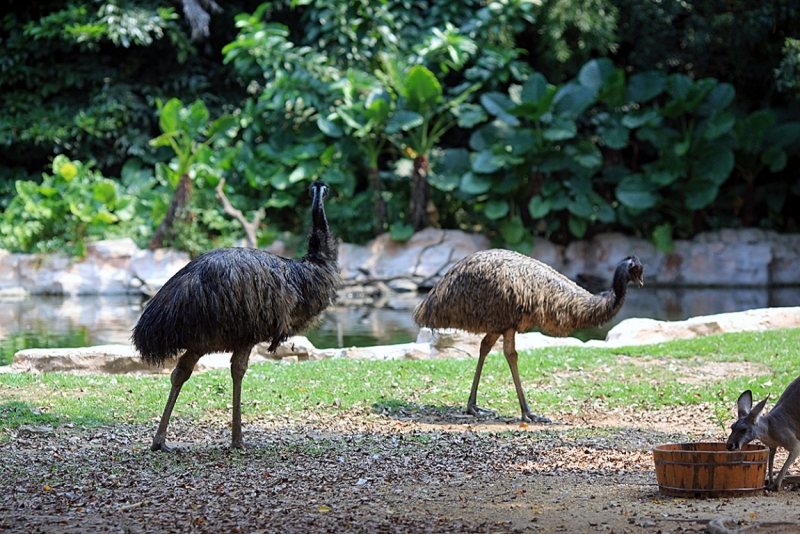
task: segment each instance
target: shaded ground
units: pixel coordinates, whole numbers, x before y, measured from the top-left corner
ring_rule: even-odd
[[[157,423],[85,429],[65,426],[47,434],[31,430],[5,431],[10,440],[0,444],[0,532],[276,532],[345,533],[476,532],[602,532],[629,533],[705,532],[707,520],[730,515],[743,526],[772,521],[800,521],[800,493],[793,486],[778,494],[762,492],[743,498],[706,500],[666,497],[658,492],[650,449],[657,444],[676,441],[720,441],[724,433],[710,422],[708,405],[660,412],[603,411],[587,406],[580,417],[556,413],[563,425],[548,427],[521,425],[510,418],[479,421],[456,410],[427,409],[383,415],[353,410],[329,415],[324,408],[307,411],[293,420],[253,420],[244,415],[246,451],[229,451],[228,414],[219,414],[215,423],[175,420],[170,428],[167,442],[180,447],[173,453],[152,453],[147,449]]]

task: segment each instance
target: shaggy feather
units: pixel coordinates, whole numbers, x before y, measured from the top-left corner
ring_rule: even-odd
[[[132,342],[143,360],[158,365],[183,353],[172,374],[172,389],[152,449],[162,449],[169,417],[182,385],[189,378],[196,363],[203,355],[213,352],[232,352],[231,367],[234,384],[233,446],[241,448],[240,402],[241,379],[246,370],[251,349],[258,343],[269,342],[268,350],[274,352],[281,343],[291,336],[308,328],[335,299],[339,278],[338,263],[338,245],[328,226],[325,216],[323,200],[328,186],[318,181],[311,186],[312,204],[312,223],[308,238],[308,253],[299,260],[283,258],[265,251],[246,248],[230,248],[215,250],[197,257],[172,277],[147,304],[132,333]]]
[[[502,334],[504,341],[504,353],[511,369],[524,421],[549,421],[530,413],[519,381],[514,334],[538,328],[544,333],[555,336],[565,336],[579,329],[600,325],[611,319],[624,303],[629,280],[642,285],[643,266],[635,256],[625,258],[616,269],[611,289],[596,295],[590,293],[550,267],[530,257],[509,250],[493,249],[475,253],[461,260],[448,271],[414,310],[413,319],[420,326],[434,329],[453,328],[486,335],[482,341],[478,363],[467,408],[468,412],[477,415],[484,413],[476,404],[477,389],[484,360],[489,351]]]
[[[627,257],[616,269],[612,288],[598,295],[591,294],[549,266],[530,257],[509,250],[493,249],[474,253],[460,261],[448,271],[415,309],[413,319],[418,325],[431,328],[456,328],[475,333],[504,333],[510,329],[523,333],[538,327],[545,333],[554,336],[565,336],[580,329],[603,324],[615,315],[624,303],[629,275],[641,274],[641,265],[635,257],[632,264]]]

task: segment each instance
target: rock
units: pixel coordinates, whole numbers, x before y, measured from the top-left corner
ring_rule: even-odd
[[[317,351],[314,346],[305,336],[293,336],[283,343],[279,345],[275,353],[266,352],[269,344],[265,343],[261,343],[255,346],[251,354],[251,363],[254,357],[261,357],[268,360],[280,360],[291,356],[296,357],[298,361],[310,359],[312,355]]]
[[[660,321],[636,318],[626,319],[610,331],[605,341],[593,340],[585,343],[573,337],[555,338],[536,332],[516,334],[517,351],[556,346],[615,347],[658,343],[720,333],[800,327],[800,307],[762,309],[697,317],[684,321]],[[448,358],[477,358],[482,335],[450,329],[432,330],[422,327],[415,342],[396,345],[317,350],[304,336],[295,336],[280,346],[275,354],[266,353],[266,347],[262,344],[255,347],[251,356],[251,363],[277,360],[291,362],[329,358],[376,359],[382,360]],[[169,373],[175,362],[168,362],[162,367],[152,367],[141,361],[130,345],[106,345],[76,349],[29,349],[17,352],[12,365],[1,372],[66,372],[90,374],[105,373]],[[230,354],[218,353],[204,356],[195,369],[199,372],[210,369],[229,368]],[[502,352],[502,339],[493,347],[492,352]]]
[[[9,301],[18,301],[28,299],[29,293],[25,288],[18,286],[14,287],[0,288],[0,300]]]
[[[635,253],[645,265],[645,284],[690,287],[715,286],[744,286],[759,287],[797,284],[800,279],[800,234],[784,234],[758,229],[708,231],[690,240],[675,240],[671,253],[664,253],[645,240],[616,233],[600,234],[587,241],[574,241],[564,248],[540,237],[535,238],[531,256],[549,265],[571,279],[601,280],[607,287],[616,266],[624,257]],[[130,238],[88,243],[86,259],[78,259],[59,254],[13,254],[0,249],[0,290],[18,288],[33,294],[70,295],[144,293],[152,295],[172,276],[190,261],[188,254],[167,249],[152,251],[138,249]],[[350,287],[371,288],[371,295],[430,288],[458,261],[472,253],[491,247],[486,236],[459,231],[428,228],[415,234],[406,242],[395,242],[387,232],[364,245],[340,244],[339,261],[343,285],[341,292],[344,298],[359,291],[349,291]],[[282,241],[276,241],[266,249],[288,258],[291,252]]]
[[[456,262],[474,252],[489,248],[488,238],[475,234],[470,234],[457,230],[444,230],[429,228],[415,234],[406,242],[393,241],[388,233],[382,234],[362,247],[348,244],[341,244],[339,254],[339,263],[344,283],[349,284],[351,280],[357,283],[364,282],[364,276],[374,279],[386,280],[387,284],[402,279],[417,281],[423,287],[430,287]]]
[[[137,278],[142,281],[149,294],[153,294],[190,261],[189,253],[166,249],[137,251],[131,259],[131,278]]]
[[[131,345],[103,345],[94,347],[49,349],[25,349],[16,353],[11,368],[13,372],[31,372],[35,373],[58,372],[64,372],[88,374],[119,374],[123,373],[140,374],[165,373],[172,371],[170,366],[152,367],[141,360]]]
[[[686,339],[702,336],[721,333],[749,331],[760,331],[784,328],[800,328],[800,307],[756,309],[740,312],[694,317],[684,321],[660,321],[638,318],[626,319],[610,330],[607,335],[605,345],[613,347],[659,343],[679,339]]]
[[[413,292],[414,293],[418,292],[418,285],[411,280],[402,278],[389,281],[386,285],[393,291],[396,292],[409,293]]]

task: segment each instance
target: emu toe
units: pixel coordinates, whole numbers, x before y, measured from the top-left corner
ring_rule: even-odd
[[[466,410],[468,414],[478,417],[496,417],[497,413],[495,411],[479,407],[476,405],[468,405]]]
[[[154,441],[151,446],[150,449],[152,451],[161,451],[167,453],[172,451],[173,449],[172,447],[168,447],[164,442]]]
[[[524,422],[547,425],[548,424],[556,424],[548,418],[534,414],[530,412],[522,413],[522,421]]]

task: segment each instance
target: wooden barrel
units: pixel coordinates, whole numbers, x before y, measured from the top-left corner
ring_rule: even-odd
[[[657,480],[661,492],[669,495],[689,497],[718,497],[741,496],[760,491],[764,489],[769,449],[761,445],[747,445],[740,451],[727,451],[724,443],[701,443],[677,443],[658,446],[653,449]]]

